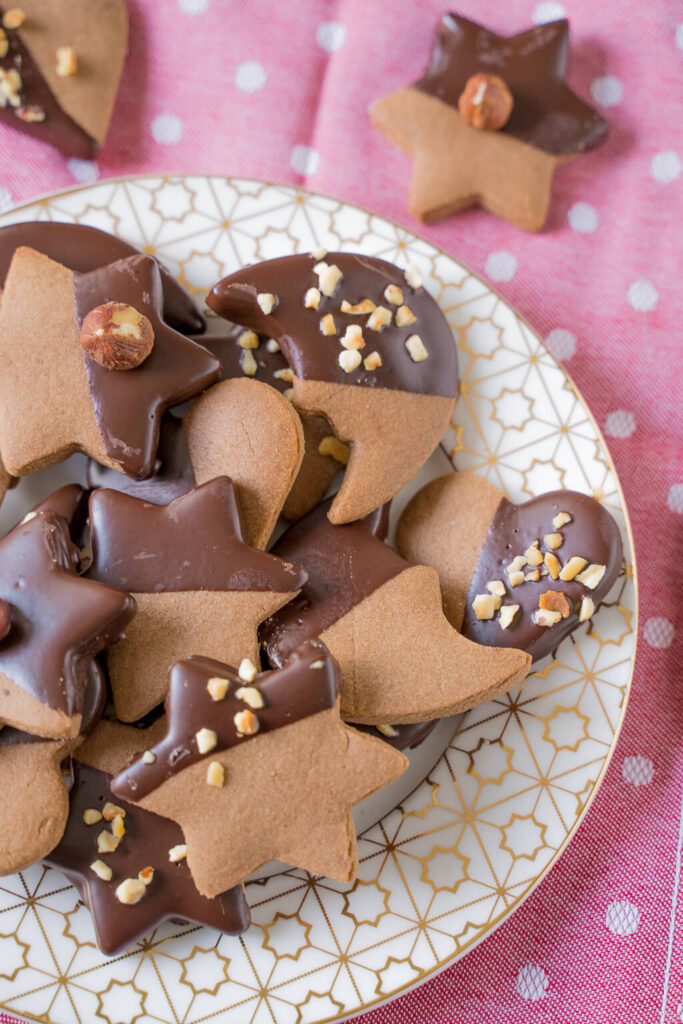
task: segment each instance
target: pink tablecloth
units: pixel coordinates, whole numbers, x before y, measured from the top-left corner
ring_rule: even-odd
[[[509,0],[504,4],[463,0],[459,10],[507,34],[567,12],[572,24],[571,84],[603,109],[613,126],[607,145],[558,173],[549,226],[540,236],[528,236],[477,211],[422,232],[490,279],[547,339],[585,394],[610,444],[632,517],[640,572],[640,644],[632,698],[615,757],[585,823],[555,869],[515,916],[461,962],[413,993],[362,1018],[368,1024],[574,1022],[633,1024],[683,1021],[683,899],[679,898],[683,767],[680,625],[676,620],[683,577],[676,539],[683,513],[681,240],[683,133],[683,9],[669,0],[562,0]],[[292,181],[359,203],[414,227],[404,210],[408,163],[369,126],[366,109],[372,99],[418,77],[443,0],[239,0],[130,0],[133,38],[110,138],[96,164],[69,160],[0,127],[0,207],[52,190],[104,176],[153,171],[217,172]]]

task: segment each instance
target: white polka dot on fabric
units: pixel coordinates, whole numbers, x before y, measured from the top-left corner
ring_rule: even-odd
[[[515,990],[524,1000],[537,1001],[544,997],[549,984],[549,980],[546,973],[541,966],[531,964],[527,964],[521,968],[518,972],[515,983]]]
[[[679,49],[683,50],[683,23],[677,25],[675,32],[675,40],[676,44]]]
[[[75,158],[71,158],[67,162],[68,169],[76,181],[86,184],[92,183],[98,180],[100,172],[96,163],[92,161]]]
[[[0,214],[6,212],[11,209],[14,204],[12,193],[7,187],[0,186]]]
[[[545,342],[547,346],[556,359],[565,360],[572,358],[576,350],[576,337],[571,331],[561,328],[555,328],[546,337]]]
[[[609,107],[617,105],[623,100],[623,86],[621,81],[614,76],[605,76],[594,80],[591,85],[591,94],[594,100],[603,107]]]
[[[677,483],[672,485],[671,485],[668,492],[667,501],[668,508],[672,511],[679,514],[683,514],[683,483]]]
[[[627,293],[627,298],[630,305],[638,312],[650,312],[656,307],[659,296],[656,288],[652,283],[644,279],[639,279],[631,284]]]
[[[593,206],[584,202],[578,202],[572,206],[568,212],[567,217],[570,226],[574,231],[579,233],[590,234],[596,231],[598,224],[598,216],[597,212]]]
[[[622,777],[625,782],[636,787],[650,784],[654,775],[654,768],[651,759],[642,755],[634,755],[623,758],[622,766]]]
[[[656,154],[652,159],[650,167],[650,173],[653,179],[658,182],[664,184],[669,184],[678,178],[683,168],[681,160],[675,151],[663,151]]]
[[[315,174],[319,165],[319,153],[314,149],[305,145],[297,145],[292,150],[290,157],[290,164],[294,171],[303,176]]]
[[[194,14],[204,13],[209,8],[209,0],[178,0],[178,6],[183,13]]]
[[[512,279],[517,269],[518,264],[516,258],[512,253],[505,251],[497,251],[489,255],[486,261],[485,268],[485,272],[491,280],[505,282]]]
[[[637,931],[640,923],[640,913],[637,907],[628,900],[616,900],[607,905],[605,916],[605,925],[614,935],[621,936],[631,935]]]
[[[630,437],[634,432],[636,425],[635,418],[633,414],[627,410],[619,409],[608,414],[605,421],[604,431],[608,435],[615,438],[624,439]]]
[[[245,92],[250,93],[258,91],[265,85],[267,78],[267,73],[262,65],[258,61],[250,60],[240,64],[236,69],[234,79],[236,87]]]
[[[333,52],[338,50],[344,45],[346,38],[346,26],[339,22],[326,22],[319,25],[316,34],[316,41],[322,48],[328,52]]]
[[[537,3],[533,9],[532,20],[534,24],[542,24],[566,17],[566,10],[564,6],[556,0],[541,0],[541,2]]]
[[[647,619],[643,631],[644,638],[650,647],[657,649],[662,649],[667,648],[672,644],[674,637],[674,626],[670,621],[663,617],[652,617]]]
[[[168,145],[176,144],[181,140],[183,133],[183,122],[175,115],[168,113],[164,113],[154,118],[151,125],[151,132],[154,139],[157,143]]]

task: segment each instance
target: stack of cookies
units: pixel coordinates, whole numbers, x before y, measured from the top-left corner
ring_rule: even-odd
[[[390,502],[437,448],[454,411],[459,380],[452,332],[416,269],[349,252],[297,254],[244,268],[214,285],[207,305],[231,326],[213,337],[192,301],[157,261],[98,231],[76,224],[24,224],[0,230],[0,451],[3,488],[78,451],[90,456],[86,484],[68,484],[33,508],[0,543],[0,873],[10,873],[42,858],[71,878],[91,912],[100,949],[116,954],[169,917],[188,919],[237,935],[250,925],[242,881],[274,859],[344,882],[354,879],[358,864],[352,806],[398,777],[409,765],[404,750],[428,738],[435,721],[483,703],[518,683],[574,629],[591,619],[622,567],[621,536],[607,512],[591,498],[560,490],[517,507],[479,476],[452,473],[420,489],[399,517],[395,549],[387,543]]]

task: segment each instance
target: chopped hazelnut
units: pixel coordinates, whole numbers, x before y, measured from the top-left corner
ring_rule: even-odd
[[[549,627],[558,623],[562,617],[560,611],[539,609],[534,612],[533,617],[535,624],[544,627]]]
[[[396,325],[399,327],[407,326],[415,322],[417,319],[410,308],[406,305],[402,305],[396,312],[395,319]]]
[[[477,594],[472,603],[472,608],[478,620],[489,620],[494,618],[497,609],[496,604],[496,596],[491,594]]]
[[[510,586],[513,587],[517,586],[525,582],[525,573],[521,570],[511,571],[513,572],[508,571],[508,577]]]
[[[392,320],[392,312],[384,306],[378,305],[373,311],[366,322],[367,328],[378,332],[385,327],[390,325]]]
[[[336,334],[337,330],[336,324],[333,315],[328,313],[322,317],[319,323],[319,328],[322,334],[329,336]]]
[[[225,697],[230,685],[230,680],[219,677],[211,677],[207,683],[207,689],[211,697],[215,701],[222,701]]]
[[[397,284],[389,284],[384,291],[384,298],[392,305],[400,306],[403,302],[403,291]]]
[[[289,383],[293,382],[294,378],[294,374],[291,368],[287,367],[276,371],[273,373],[273,377],[279,380],[283,380]]]
[[[469,77],[458,100],[458,110],[464,123],[478,130],[497,131],[506,125],[511,115],[514,104],[512,93],[503,79],[495,74],[480,72]]]
[[[499,618],[498,620],[501,628],[505,629],[510,628],[519,610],[520,606],[519,604],[511,604],[509,605],[503,605],[500,610]]]
[[[524,574],[524,578],[525,582],[538,582],[540,578],[540,568],[536,568],[529,571]]]
[[[564,539],[562,534],[558,532],[545,534],[544,537],[544,545],[551,550],[555,550],[561,547]]]
[[[75,50],[70,46],[62,46],[56,48],[56,74],[60,77],[68,77],[75,74],[78,69],[78,63]]]
[[[545,610],[550,610],[559,612],[562,618],[568,618],[571,613],[571,608],[565,593],[549,590],[540,595],[539,600],[539,608]]]
[[[319,282],[319,287],[323,295],[329,297],[333,296],[339,283],[343,276],[339,267],[335,264],[329,265],[323,262],[316,265],[314,270],[318,276]]]
[[[494,580],[487,582],[486,586],[489,593],[501,597],[505,596],[506,590],[504,582],[500,580]]]
[[[249,330],[244,330],[238,337],[238,343],[241,348],[247,350],[251,350],[258,349],[259,345],[259,338],[256,332]]]
[[[324,259],[327,254],[327,250],[323,247],[317,247],[311,251],[311,257],[317,261],[325,260]]]
[[[101,860],[97,860],[90,864],[90,868],[101,880],[106,882],[111,881],[113,873],[111,867]]]
[[[240,358],[240,364],[243,374],[250,377],[254,377],[256,374],[258,369],[258,365],[254,357],[252,350],[247,348],[243,352]]]
[[[146,893],[146,884],[138,879],[127,878],[118,885],[115,891],[116,898],[123,904],[128,905],[133,905],[138,903]]]
[[[543,565],[543,555],[539,548],[539,542],[535,541],[525,552],[525,556],[527,564],[532,567]]]
[[[182,861],[187,857],[187,844],[179,844],[169,849],[169,862],[176,863]]]
[[[345,333],[340,339],[340,343],[345,349],[352,350],[359,350],[365,347],[365,341],[363,335],[362,328],[356,324],[347,326]]]
[[[249,658],[243,658],[240,663],[238,670],[238,675],[241,680],[248,683],[252,683],[258,673],[258,669]]]
[[[294,398],[294,389],[290,387],[286,389],[282,392],[284,398],[289,401],[292,402]]]
[[[118,816],[123,818],[126,814],[125,810],[112,802],[107,801],[105,804],[102,811],[102,816],[106,821],[111,822]]]
[[[406,268],[404,274],[406,281],[411,288],[416,289],[420,288],[422,284],[422,276],[419,268],[415,263],[410,263]]]
[[[526,565],[526,557],[523,555],[519,555],[514,557],[510,564],[506,567],[506,571],[508,575],[512,572],[518,572],[522,570]]]
[[[127,303],[115,301],[109,301],[90,310],[84,318],[80,330],[80,342],[87,356],[105,368],[111,370],[128,370],[136,368],[147,359],[153,348],[155,337],[153,327],[149,319]]]
[[[235,695],[238,699],[244,701],[251,709],[259,709],[265,707],[265,702],[262,693],[256,687],[250,686],[237,688]]]
[[[91,808],[85,810],[83,814],[83,821],[88,826],[95,824],[102,820],[102,813],[96,809]]]
[[[142,882],[146,886],[150,885],[153,879],[154,875],[154,870],[152,866],[148,866],[140,870],[138,874],[138,880]]]
[[[363,359],[363,364],[366,371],[372,371],[382,366],[382,359],[380,353],[375,350]]]
[[[561,569],[561,564],[556,556],[551,552],[546,552],[544,559],[544,562],[550,576],[554,580],[558,579]]]
[[[208,785],[221,788],[225,785],[225,768],[219,761],[211,761],[207,768],[206,781]]]
[[[277,297],[272,293],[258,293],[256,297],[256,301],[264,315],[270,315],[277,304]]]
[[[591,564],[576,576],[577,580],[590,589],[595,589],[602,579],[606,571],[606,565]]]
[[[5,31],[0,27],[0,59],[2,59],[7,55],[9,48],[9,43]]]
[[[120,837],[113,835],[111,831],[103,830],[98,834],[97,841],[97,847],[98,853],[114,853],[120,843]]]
[[[579,556],[572,556],[565,564],[562,568],[558,577],[564,581],[571,581],[584,569],[587,564],[587,560]]]
[[[18,118],[26,123],[42,123],[46,118],[46,113],[44,109],[38,105],[21,105],[15,108],[15,113]],[[129,367],[116,367],[121,369],[125,369]]]
[[[251,711],[246,709],[236,713],[233,720],[239,735],[253,735],[257,733],[260,727],[259,721],[256,715]]]
[[[356,350],[349,350],[345,349],[339,354],[338,361],[340,366],[346,373],[350,373],[354,370],[357,369],[361,362],[361,354]]]
[[[313,286],[307,289],[304,298],[304,304],[305,308],[318,309],[321,298],[321,294],[318,288]]]
[[[148,765],[156,763],[156,755],[150,750],[146,750],[142,756],[142,762]]]
[[[418,362],[425,361],[428,357],[428,352],[422,340],[419,335],[413,334],[406,340],[405,345],[413,361]]]
[[[321,440],[318,447],[319,454],[329,456],[344,465],[347,465],[350,455],[350,447],[333,435],[329,435]]]
[[[123,816],[119,814],[113,819],[111,827],[112,834],[118,839],[121,839],[125,834],[125,825]]]
[[[398,731],[393,725],[381,723],[376,725],[376,730],[386,737],[390,738],[394,738],[398,735]]]
[[[341,312],[352,315],[366,315],[372,313],[375,308],[375,303],[368,298],[366,298],[355,304],[351,304],[348,300],[342,300],[341,307]]]
[[[22,87],[22,81],[18,72],[15,68],[5,69],[0,66],[0,107],[5,107],[8,103],[11,107],[18,108],[21,106],[21,99],[20,94]]]
[[[552,524],[555,529],[559,529],[572,521],[572,517],[569,513],[561,511],[552,519]]]
[[[272,354],[280,352],[280,344],[274,339],[272,338],[267,341],[266,346],[267,351]]]
[[[195,733],[195,738],[197,745],[198,752],[203,755],[209,752],[215,748],[218,740],[217,733],[213,730],[204,727]]]
[[[592,598],[587,595],[583,597],[579,614],[579,621],[582,622],[586,621],[591,618],[595,611],[595,606]]]
[[[26,13],[20,8],[11,8],[5,12],[2,22],[4,29],[13,30],[20,28],[26,20]]]
[[[324,667],[324,663],[322,660],[318,660],[312,663],[311,662],[310,668],[313,669],[320,669]]]

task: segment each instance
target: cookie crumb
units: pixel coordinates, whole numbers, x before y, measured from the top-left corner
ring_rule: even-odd
[[[123,904],[128,905],[133,905],[138,903],[146,893],[146,885],[138,879],[127,878],[118,885],[115,891],[116,898]]]
[[[256,301],[264,315],[270,315],[276,306],[278,301],[276,296],[272,293],[258,293],[256,297]]]
[[[238,670],[238,676],[242,681],[250,683],[254,680],[258,672],[256,667],[250,658],[243,658],[240,663]]]
[[[213,730],[204,727],[195,733],[195,738],[197,745],[198,752],[203,755],[209,752],[215,748],[218,740],[217,733]]]
[[[215,701],[222,701],[225,697],[230,685],[230,680],[219,677],[211,677],[207,683],[207,689],[211,697]]]
[[[414,362],[420,362],[426,360],[428,357],[428,352],[420,336],[416,334],[412,334],[405,342],[405,346]]]
[[[347,465],[350,455],[350,447],[333,435],[329,435],[321,440],[318,447],[319,454],[329,456],[344,465]]]
[[[97,860],[90,864],[90,868],[98,878],[106,882],[111,881],[113,874],[111,867],[101,860]]]
[[[222,788],[225,783],[225,768],[219,761],[211,761],[207,769],[206,781],[208,785],[218,788]]]
[[[360,365],[361,361],[361,357],[360,352],[353,350],[346,350],[346,349],[340,353],[338,360],[340,366],[346,373],[350,373]]]
[[[572,556],[565,564],[562,568],[559,574],[559,578],[564,581],[571,581],[588,565],[587,560],[579,556]]]
[[[173,863],[177,863],[187,858],[187,844],[179,844],[169,849],[169,861]]]

